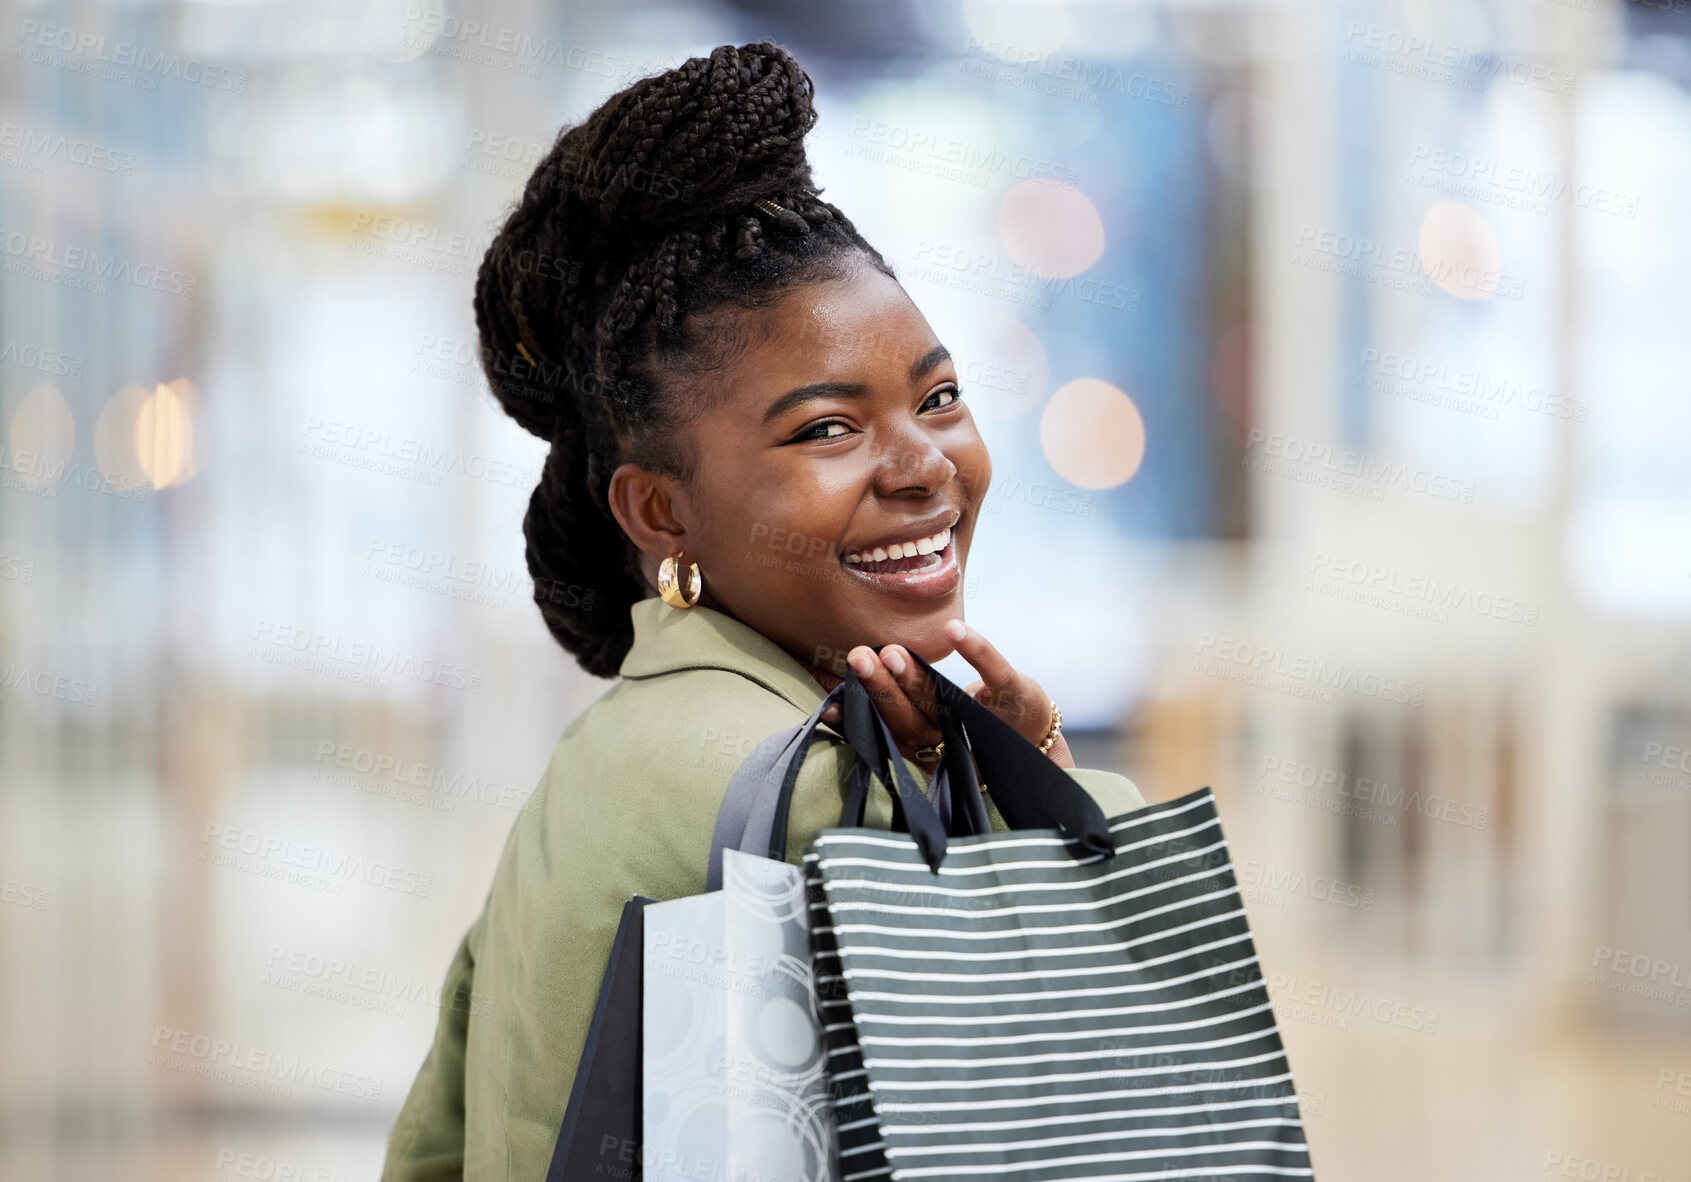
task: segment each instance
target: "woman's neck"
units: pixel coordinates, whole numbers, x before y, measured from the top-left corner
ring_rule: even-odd
[[[837,675],[816,666],[794,654],[794,658],[801,666],[819,685],[824,692],[830,692],[844,680],[843,676]]]

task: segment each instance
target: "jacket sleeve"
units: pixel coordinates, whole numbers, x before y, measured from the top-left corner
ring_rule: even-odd
[[[1121,775],[1107,770],[1077,767],[1065,769],[1099,804],[1108,819],[1146,807],[1148,803],[1132,781]]]
[[[445,977],[441,995],[440,1015],[434,1039],[389,1136],[381,1182],[429,1182],[463,1178],[465,1141],[465,1062],[477,944],[482,921],[479,917],[461,940]]]

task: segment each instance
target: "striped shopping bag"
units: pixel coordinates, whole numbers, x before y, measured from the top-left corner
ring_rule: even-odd
[[[1313,1177],[1296,1096],[1210,790],[1108,819],[1075,781],[1001,720],[917,657],[934,682],[946,754],[926,795],[893,757],[894,831],[861,827],[869,774],[884,775],[894,741],[854,677],[842,684],[844,731],[858,757],[840,827],[823,831],[805,853],[814,994],[826,1045],[839,1179],[985,1178],[1024,1181]],[[732,786],[716,838],[731,845],[785,852],[785,808],[814,718],[747,761],[746,777],[766,787]],[[980,800],[977,763],[1011,831],[991,833]]]
[[[936,878],[911,841],[860,830],[827,831],[807,858],[815,970],[836,1081],[836,1096],[844,1178],[989,1177],[1023,1179],[1312,1177],[1293,1085],[1209,789],[1111,821],[1114,857],[1078,856],[1056,830],[953,838]]]

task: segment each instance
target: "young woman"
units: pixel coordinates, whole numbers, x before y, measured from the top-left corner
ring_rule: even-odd
[[[390,1136],[384,1179],[542,1179],[546,1174],[622,906],[635,893],[662,899],[702,893],[716,812],[733,769],[768,734],[804,721],[851,665],[868,686],[920,784],[939,738],[930,694],[908,651],[934,662],[956,651],[980,674],[975,695],[1079,780],[1111,817],[1145,804],[1131,782],[1110,772],[1075,769],[1050,698],[963,619],[962,577],[992,465],[960,391],[956,364],[877,252],[814,186],[801,141],[815,120],[810,77],[779,46],[727,46],[627,88],[557,139],[483,260],[474,297],[485,370],[504,409],[551,447],[524,523],[536,601],[551,632],[590,674],[620,679],[564,730],[530,808],[514,823],[483,911],[462,940],[445,979],[438,1032]],[[816,831],[837,823],[852,760],[839,735],[822,730],[803,762],[790,817],[788,858],[796,864]],[[889,828],[892,799],[877,781],[865,824]]]

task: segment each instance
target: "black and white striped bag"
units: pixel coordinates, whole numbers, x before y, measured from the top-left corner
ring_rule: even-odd
[[[834,1100],[839,1179],[991,1178],[1028,1182],[1313,1177],[1296,1097],[1210,790],[1107,819],[1083,788],[1001,720],[917,657],[934,681],[947,750],[929,797],[913,783],[855,677],[841,687],[845,734],[859,757],[841,827],[823,831],[806,853],[814,975]],[[785,806],[813,721],[775,744],[781,789],[747,829],[718,825],[725,843],[785,853]],[[863,796],[888,755],[894,771],[895,832],[861,828]],[[981,805],[971,750],[1011,831],[991,833]]]

